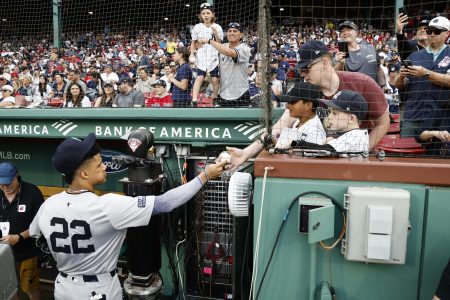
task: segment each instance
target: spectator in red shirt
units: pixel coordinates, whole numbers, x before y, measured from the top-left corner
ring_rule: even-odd
[[[163,80],[157,80],[156,82],[152,84],[153,89],[154,93],[150,98],[146,99],[145,106],[148,107],[157,107],[155,108],[172,107],[173,105],[173,100],[171,96],[167,93],[166,88],[166,82]]]

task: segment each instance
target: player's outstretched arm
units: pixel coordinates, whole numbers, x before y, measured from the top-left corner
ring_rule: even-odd
[[[162,213],[166,213],[171,211],[176,208],[182,205],[192,198],[202,187],[208,180],[213,179],[221,175],[227,162],[225,161],[221,161],[206,166],[204,171],[187,183],[183,185],[168,191],[162,195],[156,196],[153,210],[152,214],[154,215]]]
[[[231,157],[231,163],[225,167],[228,169],[234,171],[241,165],[248,160],[248,159],[257,155],[263,150],[263,146],[260,140],[258,139],[248,146],[246,148],[242,149],[231,147],[226,148]],[[272,135],[275,137],[279,136],[279,135],[284,128],[292,126],[296,119],[291,117],[288,109],[286,109],[281,117],[272,127]],[[262,140],[266,133],[264,132],[261,136]]]

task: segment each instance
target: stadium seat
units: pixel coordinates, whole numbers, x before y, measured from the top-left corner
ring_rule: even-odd
[[[426,149],[423,149],[422,145],[416,142],[415,138],[402,138],[398,135],[385,135],[382,139],[378,144],[377,147],[379,150],[383,150],[387,153],[394,153],[417,154],[424,154]]]
[[[61,98],[51,98],[53,99],[48,100],[47,106],[54,107],[62,107],[62,106],[64,102],[65,101]]]

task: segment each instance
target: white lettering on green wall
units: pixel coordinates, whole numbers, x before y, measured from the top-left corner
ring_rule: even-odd
[[[13,134],[16,135],[49,135],[47,126],[43,125],[32,125],[28,124],[26,125],[10,124],[6,125],[6,124],[0,126],[0,134],[3,135]]]
[[[122,136],[136,129],[147,129],[155,135],[155,139],[166,138],[188,138],[203,139],[207,138],[218,139],[231,139],[232,137],[229,129],[216,127],[212,128],[204,127],[159,127],[137,127],[135,128],[131,126],[95,126],[95,134],[99,136],[118,137]]]

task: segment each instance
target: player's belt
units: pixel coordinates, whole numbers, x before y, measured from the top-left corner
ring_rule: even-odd
[[[83,281],[86,282],[99,282],[97,275],[77,275],[77,277],[79,277],[83,278]],[[64,272],[60,272],[61,276],[65,278],[66,278],[70,275]],[[113,278],[116,273],[116,270],[115,269],[109,272],[109,273]]]

